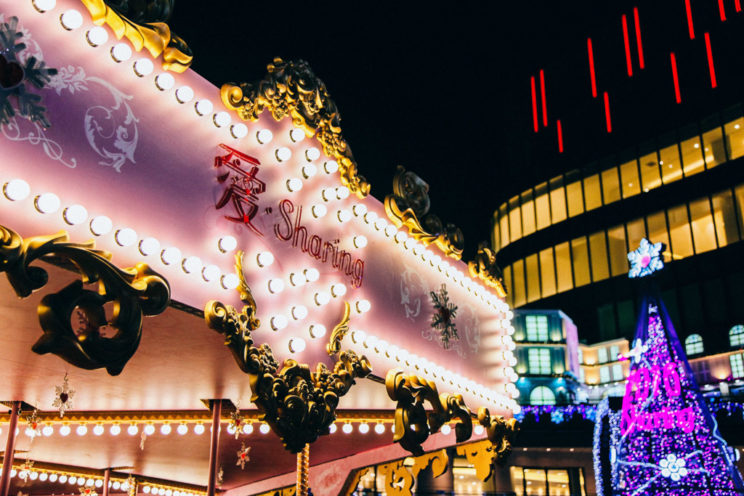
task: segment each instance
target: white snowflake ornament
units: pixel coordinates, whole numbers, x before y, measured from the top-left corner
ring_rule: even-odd
[[[686,462],[684,458],[679,458],[674,454],[670,454],[659,462],[662,476],[670,479],[675,482],[679,481],[682,477],[686,477],[688,475],[688,471],[686,467]]]
[[[638,249],[631,251],[628,255],[628,259],[630,263],[629,278],[638,278],[645,277],[662,269],[664,265],[661,255],[664,249],[664,244],[660,242],[651,244],[646,238],[643,238]]]
[[[69,387],[68,375],[66,373],[64,377],[62,386],[55,386],[55,398],[52,404],[52,406],[58,409],[61,417],[64,416],[65,411],[72,408],[72,399],[75,393],[75,391]]]

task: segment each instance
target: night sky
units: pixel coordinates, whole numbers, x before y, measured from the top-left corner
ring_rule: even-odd
[[[192,68],[218,87],[225,82],[259,81],[266,73],[266,65],[277,55],[287,60],[304,59],[326,85],[341,114],[343,135],[351,148],[361,173],[372,184],[372,194],[381,200],[392,190],[392,180],[398,163],[417,174],[430,184],[431,212],[463,229],[465,237],[465,260],[472,258],[478,243],[490,239],[490,218],[496,206],[517,191],[514,186],[541,171],[528,170],[521,158],[532,127],[528,77],[547,60],[555,72],[560,71],[562,52],[582,47],[588,29],[602,29],[602,24],[614,21],[613,9],[604,2],[516,2],[506,8],[503,1],[469,6],[433,3],[363,4],[356,2],[333,7],[322,3],[212,1],[208,2],[177,2],[169,25],[195,52]]]

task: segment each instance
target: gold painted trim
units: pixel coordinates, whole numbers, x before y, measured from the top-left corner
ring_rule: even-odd
[[[329,342],[326,346],[327,353],[332,356],[340,352],[341,348],[341,343],[349,329],[350,313],[350,305],[348,301],[344,301],[344,311],[341,320],[332,330]]]
[[[496,262],[496,258],[495,254],[488,246],[486,242],[480,242],[475,260],[468,262],[468,269],[471,277],[481,280],[487,286],[495,290],[499,297],[505,298],[507,294],[504,286],[502,273]]]

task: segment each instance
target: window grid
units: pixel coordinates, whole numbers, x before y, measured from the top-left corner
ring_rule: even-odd
[[[530,404],[535,405],[551,405],[555,404],[555,396],[552,390],[545,386],[537,386],[531,391],[530,396]]]
[[[546,348],[530,348],[528,351],[528,366],[530,374],[539,375],[552,375],[552,366],[550,349]]]
[[[526,322],[526,329],[527,341],[536,342],[548,342],[548,318],[544,315],[527,315],[525,320]]]
[[[729,334],[730,345],[732,348],[744,346],[744,325],[735,325],[730,329]]]
[[[740,354],[730,355],[730,362],[732,378],[736,379],[744,377],[744,363],[743,354],[739,353]]]
[[[701,353],[704,351],[704,346],[702,337],[698,334],[692,334],[685,339],[685,350],[688,355],[693,355]]]

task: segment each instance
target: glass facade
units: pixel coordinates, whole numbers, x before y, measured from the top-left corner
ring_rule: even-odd
[[[657,188],[715,167],[722,163],[744,156],[744,118],[740,117],[720,126],[705,130],[699,135],[683,135],[678,143],[666,144],[656,150],[648,150],[638,153],[636,157],[618,161],[617,165],[600,171],[587,173],[583,176],[576,170],[554,178],[514,197],[500,207],[495,215],[493,238],[493,246],[496,251],[532,233],[586,212]],[[692,232],[675,231],[681,254],[687,253],[684,243],[689,235],[689,249],[692,250],[693,237],[701,242],[694,247],[694,251],[699,253],[715,247],[703,237],[708,224],[704,216],[694,224],[685,224]],[[707,209],[702,205],[690,204],[690,215],[697,215],[697,209]],[[732,204],[716,206],[723,210]],[[718,245],[722,246],[723,239],[719,236]],[[717,201],[727,201],[723,198]]]
[[[641,238],[646,237],[655,242],[661,241],[666,244],[665,261],[682,259],[721,248],[742,239],[742,215],[744,211],[744,188],[743,184],[641,217],[629,221],[589,235],[559,242],[553,246],[516,261],[506,269],[512,275],[505,279],[509,302],[515,307],[614,276],[624,275],[628,272],[627,253],[638,246]]]
[[[513,491],[516,496],[586,496],[584,480],[582,469],[577,467],[565,468],[544,468],[510,467],[510,475]]]

